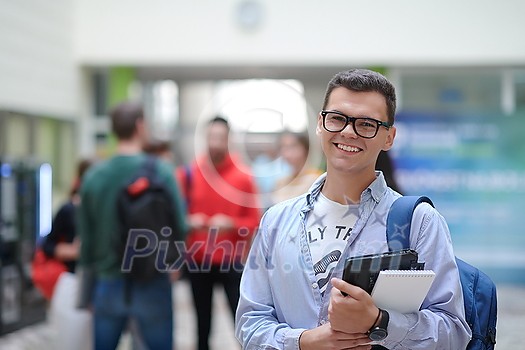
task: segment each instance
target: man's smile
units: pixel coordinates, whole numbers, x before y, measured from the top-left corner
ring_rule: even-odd
[[[335,146],[341,150],[348,152],[356,153],[362,151],[362,149],[358,147],[339,143],[334,143]]]

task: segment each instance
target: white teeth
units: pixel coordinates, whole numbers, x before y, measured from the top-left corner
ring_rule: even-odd
[[[337,147],[345,151],[352,152],[359,152],[360,150],[360,149],[356,147],[348,146],[340,144],[337,144]]]

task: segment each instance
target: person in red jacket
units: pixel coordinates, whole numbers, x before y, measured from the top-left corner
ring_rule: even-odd
[[[255,232],[260,219],[260,213],[258,195],[254,180],[247,167],[242,164],[238,158],[230,153],[228,147],[230,128],[227,120],[221,117],[216,117],[209,121],[206,132],[207,152],[196,159],[190,166],[178,168],[177,175],[187,199],[188,219],[191,230],[187,240],[187,252],[192,255],[188,260],[188,276],[191,283],[194,302],[197,315],[198,343],[198,350],[209,350],[208,342],[211,325],[213,287],[217,282],[223,285],[233,317],[234,317],[239,297],[239,287],[244,260],[248,252],[251,239]]]

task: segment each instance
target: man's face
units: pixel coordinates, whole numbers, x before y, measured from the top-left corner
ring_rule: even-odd
[[[220,163],[226,156],[228,152],[228,140],[229,130],[224,124],[216,122],[208,126],[207,135],[207,139],[208,151],[211,161],[215,164]]]
[[[286,134],[281,137],[280,144],[280,151],[281,155],[288,164],[292,166],[296,170],[300,170],[304,166],[308,156],[306,149],[294,135]]]
[[[381,150],[387,150],[392,147],[395,136],[395,128],[391,127],[388,131],[385,127],[380,126],[377,135],[371,139],[363,138],[355,134],[351,122],[340,132],[328,132],[323,126],[323,117],[319,113],[316,131],[321,141],[322,148],[327,160],[327,170],[355,175],[362,175],[369,176],[374,173],[377,156]],[[332,91],[325,110],[337,111],[351,117],[366,117],[376,119],[384,122],[388,122],[386,103],[384,96],[376,92],[356,92],[339,86]]]

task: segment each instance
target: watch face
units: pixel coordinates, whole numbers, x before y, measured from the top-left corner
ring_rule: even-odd
[[[369,339],[373,341],[379,341],[384,340],[387,336],[388,334],[386,330],[382,328],[376,327],[369,333]]]

